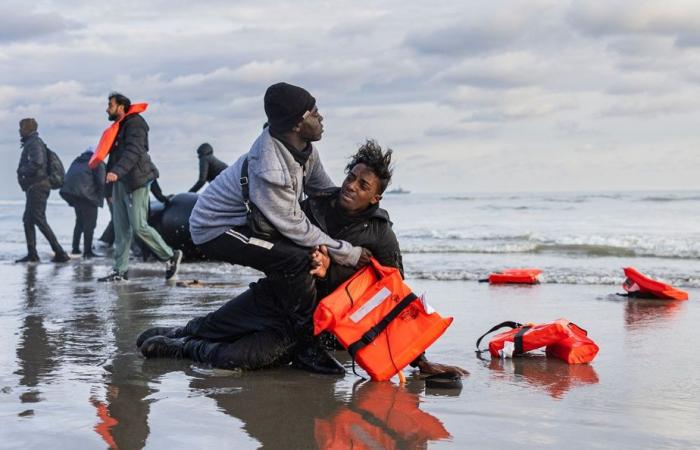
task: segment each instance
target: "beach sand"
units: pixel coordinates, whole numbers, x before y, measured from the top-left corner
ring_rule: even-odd
[[[700,379],[694,373],[700,362],[695,343],[696,327],[700,322],[699,289],[690,289],[690,302],[635,300],[614,296],[620,286],[549,284],[525,287],[491,286],[470,281],[407,280],[416,293],[426,293],[428,301],[443,315],[455,316],[454,323],[428,353],[431,359],[464,367],[471,372],[460,391],[425,389],[425,383],[407,368],[408,384],[403,388],[394,383],[360,383],[350,370],[351,362],[344,351],[336,354],[349,370],[344,378],[316,375],[287,368],[245,373],[214,370],[185,361],[142,359],[133,343],[139,332],[153,325],[177,325],[216,308],[255,280],[256,273],[215,264],[184,264],[179,278],[234,283],[234,287],[183,288],[163,281],[162,264],[133,262],[130,283],[115,285],[96,283],[96,278],[109,271],[109,259],[92,262],[73,261],[62,266],[45,263],[30,266],[1,262],[0,309],[0,441],[5,448],[216,448],[325,448],[336,442],[390,448],[600,448],[688,448],[700,446]],[[475,338],[501,321],[540,322],[566,317],[586,329],[602,350],[592,364],[572,366],[540,356],[503,361],[478,360],[474,352]]]

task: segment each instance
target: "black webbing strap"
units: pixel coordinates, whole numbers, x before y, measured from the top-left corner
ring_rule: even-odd
[[[241,168],[241,175],[239,181],[242,191],[241,191],[245,207],[247,212],[250,212],[250,208],[249,203],[250,203],[249,192],[248,164],[248,158],[246,157],[243,162]]]
[[[512,329],[519,328],[522,324],[512,321],[506,321],[496,325],[489,330],[481,336],[480,336],[476,342],[476,352],[478,356],[482,352],[487,351],[487,349],[479,350],[479,346],[483,338],[489,334],[501,328],[508,327]]]
[[[524,353],[523,348],[523,336],[532,326],[523,326],[516,334],[514,338],[514,349],[513,356],[519,355]]]
[[[398,303],[394,307],[385,317],[369,330],[357,341],[348,346],[348,351],[352,359],[353,365],[353,372],[359,376],[355,371],[355,356],[357,352],[374,341],[401,312],[410,304],[418,298],[412,291]]]

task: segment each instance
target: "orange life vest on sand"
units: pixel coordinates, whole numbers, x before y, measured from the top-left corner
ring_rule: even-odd
[[[143,112],[147,109],[148,105],[147,103],[137,103],[130,106],[129,110],[122,119],[116,121],[104,131],[96,148],[88,164],[91,169],[93,169],[106,159],[107,156],[110,151],[118,133],[120,125],[124,118],[129,115]]]
[[[632,267],[623,268],[626,278],[622,286],[627,291],[629,296],[633,297],[652,298],[678,300],[688,300],[688,293],[664,283],[652,279],[642,274]]]
[[[488,282],[491,284],[535,284],[539,282],[537,278],[543,271],[539,269],[530,268],[528,269],[507,269],[501,272],[491,273],[488,278]]]
[[[507,357],[516,356],[539,348],[546,347],[547,356],[552,356],[563,360],[570,364],[587,363],[594,359],[599,349],[597,345],[587,336],[587,332],[566,319],[559,319],[553,322],[537,325],[532,324],[524,325],[510,321],[496,325],[478,339],[476,344],[477,354],[481,353],[479,346],[482,339],[490,333],[504,327],[510,327],[512,330],[494,336],[489,343],[489,352],[494,359],[500,356]],[[505,348],[507,344],[510,348]]]
[[[398,269],[381,266],[373,257],[370,264],[360,270],[328,296],[321,300],[314,313],[314,335],[326,330],[332,332],[358,363],[376,381],[388,380],[422,353],[440,336],[452,322],[453,318],[443,318],[429,307],[422,298],[418,298],[404,282]]]
[[[315,418],[314,435],[320,450],[338,450],[351,448],[357,450],[415,448],[424,448],[426,442],[450,438],[450,434],[436,417],[419,409],[419,398],[417,394],[411,393],[400,387],[385,383],[366,383],[361,385],[349,404],[328,418]]]

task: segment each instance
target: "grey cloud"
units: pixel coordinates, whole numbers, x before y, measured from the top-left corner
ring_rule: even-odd
[[[60,15],[56,13],[41,13],[10,9],[0,9],[0,42],[10,42],[26,40],[53,34],[67,30],[70,27],[78,27],[77,23],[70,22]]]
[[[457,23],[451,26],[425,32],[421,31],[410,34],[406,39],[405,44],[419,53],[441,55],[474,55],[484,53],[505,47],[517,40],[523,24],[515,20],[510,22],[474,24]]]

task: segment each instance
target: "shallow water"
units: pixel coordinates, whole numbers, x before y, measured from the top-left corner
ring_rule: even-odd
[[[556,448],[700,448],[700,378],[694,374],[700,362],[694,339],[700,318],[700,236],[697,217],[699,193],[608,193],[451,196],[413,195],[386,196],[383,204],[390,212],[403,249],[408,283],[444,315],[455,316],[453,326],[428,350],[431,359],[463,366],[471,372],[461,391],[428,390],[417,376],[409,374],[405,388],[392,383],[358,383],[346,353],[336,354],[349,370],[344,378],[314,375],[286,368],[250,373],[217,371],[185,361],[145,361],[133,344],[139,332],[153,325],[177,325],[214,309],[243,289],[258,276],[254,271],[217,264],[184,264],[179,278],[233,283],[227,287],[184,288],[164,282],[161,264],[131,261],[131,282],[121,285],[99,285],[94,279],[110,271],[109,259],[63,264],[14,265],[10,262],[24,253],[21,223],[22,202],[0,201],[0,369],[0,447],[5,448],[281,448]],[[493,325],[505,320],[539,322],[565,317],[585,328],[602,349],[591,365],[569,366],[541,355],[504,361],[477,360],[474,351],[475,339]],[[619,298],[622,267],[630,265],[688,290],[691,301],[679,302]],[[493,269],[532,265],[544,269],[541,285],[525,287],[491,286],[475,282]],[[48,218],[62,242],[69,242],[73,211],[56,201],[49,205]],[[39,236],[39,251],[44,262],[50,258],[45,240]]]
[[[109,268],[104,260],[93,264],[76,261],[61,266],[1,264],[4,282],[1,287],[0,340],[3,350],[0,357],[0,440],[5,448],[207,448],[222,444],[234,448],[329,448],[332,443],[365,448],[519,448],[566,446],[570,448],[688,448],[700,446],[700,380],[694,373],[700,358],[693,344],[700,312],[695,301],[700,292],[690,288],[691,302],[631,301],[614,295],[615,287],[549,284],[529,287],[497,287],[465,281],[411,280],[416,292],[426,292],[432,305],[456,321],[428,353],[432,359],[461,365],[471,372],[461,391],[426,390],[423,381],[412,375],[404,389],[393,383],[364,383],[357,385],[346,354],[337,353],[349,370],[344,378],[315,375],[287,368],[249,373],[215,371],[183,361],[146,361],[137,354],[133,341],[140,331],[155,324],[176,325],[218,306],[254,278],[253,273],[207,274],[208,264],[186,265],[180,277],[242,282],[240,288],[184,288],[163,282],[160,264],[138,264],[129,283],[103,286],[93,280]],[[473,351],[475,338],[501,320],[547,321],[563,316],[586,328],[602,350],[591,365],[571,366],[539,356],[503,362],[477,359]]]

